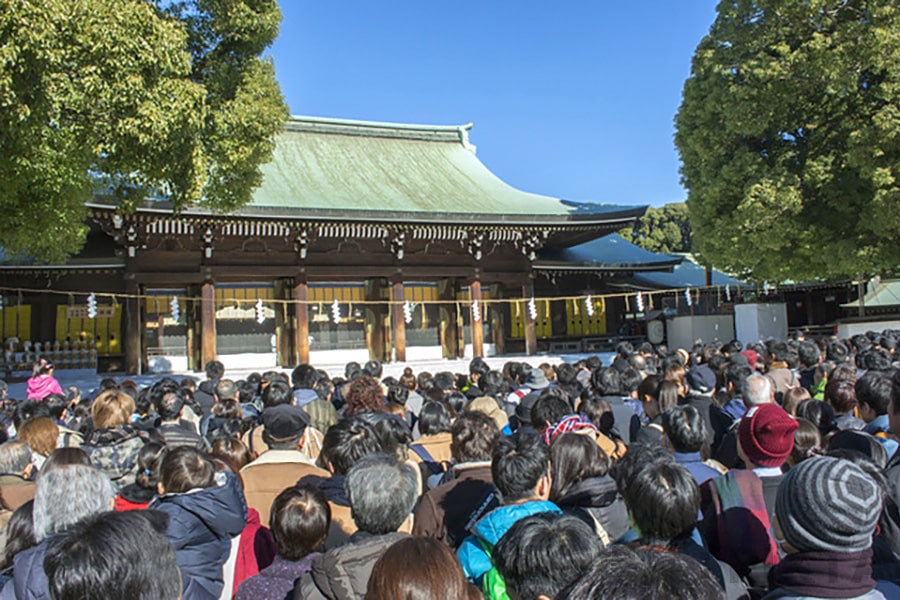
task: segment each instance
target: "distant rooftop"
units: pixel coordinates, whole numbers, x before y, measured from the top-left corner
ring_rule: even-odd
[[[684,260],[679,256],[656,253],[640,247],[628,241],[617,234],[610,234],[600,238],[568,248],[550,249],[541,253],[534,265],[536,269],[566,271],[654,271],[665,270],[670,271]]]

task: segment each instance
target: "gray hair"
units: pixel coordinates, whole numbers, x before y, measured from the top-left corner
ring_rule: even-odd
[[[37,542],[63,531],[85,517],[110,510],[112,501],[115,497],[115,489],[109,478],[94,467],[79,464],[62,466],[49,471],[40,478],[36,487],[33,512],[34,534]]]
[[[743,399],[748,408],[757,405],[771,403],[773,402],[773,393],[771,380],[766,376],[759,374],[752,374],[745,379],[742,388]]]
[[[0,474],[7,474],[22,475],[25,470],[32,462],[32,450],[25,442],[18,440],[14,440],[3,443],[0,447]]]
[[[418,494],[418,481],[413,468],[400,462],[392,455],[380,453],[367,456],[361,459],[352,467],[347,476],[346,489],[350,501],[352,518],[359,529],[372,534],[383,534],[396,531],[411,513]]]

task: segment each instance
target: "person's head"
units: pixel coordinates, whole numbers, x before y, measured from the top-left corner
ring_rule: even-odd
[[[340,475],[347,474],[353,465],[365,456],[376,453],[381,452],[382,448],[374,428],[360,417],[351,417],[343,419],[328,429],[323,438],[320,458],[326,467],[334,473]]]
[[[135,409],[134,399],[126,393],[113,390],[107,390],[99,394],[94,400],[91,406],[91,415],[95,429],[106,429],[121,426],[128,424]]]
[[[620,545],[612,545],[602,551],[589,569],[571,586],[558,596],[555,600],[604,600],[614,598],[620,600],[722,600],[726,598],[724,591],[708,569],[696,560],[675,552],[664,552],[642,549],[633,549]]]
[[[269,408],[291,404],[293,400],[293,392],[290,386],[285,382],[278,380],[273,380],[266,386],[261,395],[262,402],[265,408]]]
[[[671,407],[663,415],[663,429],[673,450],[680,453],[694,453],[700,451],[707,439],[707,425],[700,413],[693,405]]]
[[[738,428],[738,439],[739,453],[746,464],[748,468],[763,467],[781,467],[793,449],[794,433],[798,427],[797,421],[776,404],[761,404],[750,407],[740,421]]]
[[[376,379],[380,379],[382,375],[383,371],[383,366],[381,362],[377,360],[371,360],[366,362],[362,369],[365,375]]]
[[[295,406],[288,404],[284,404],[264,409],[262,415],[263,429],[263,439],[269,448],[275,450],[298,450],[302,438],[306,429],[310,423],[310,417],[306,412]]]
[[[174,448],[167,452],[163,459],[160,467],[158,488],[159,494],[175,494],[187,492],[196,489],[212,487],[215,483],[215,465],[209,456],[193,447],[181,446]]]
[[[555,438],[550,447],[551,477],[551,486],[549,499],[555,502],[566,495],[573,486],[589,478],[606,475],[609,470],[610,463],[609,458],[603,450],[598,446],[593,437],[576,433],[563,433]]]
[[[717,379],[715,374],[711,368],[705,364],[701,364],[692,368],[686,375],[686,380],[693,394],[709,395],[715,392],[717,384]]]
[[[746,406],[750,407],[774,402],[774,389],[770,379],[763,375],[754,373],[746,378],[743,385],[742,398]]]
[[[822,454],[822,439],[820,431],[815,424],[806,419],[797,418],[798,428],[794,433],[794,446],[786,462],[791,467],[795,466],[806,459]]]
[[[869,423],[879,416],[887,414],[893,391],[893,383],[890,373],[883,371],[868,371],[858,379],[855,385],[855,393],[861,416]]]
[[[378,380],[373,377],[365,375],[357,378],[350,383],[345,394],[346,405],[345,410],[345,416],[353,416],[360,413],[369,412],[379,412],[383,410],[384,396],[384,391]]]
[[[582,520],[574,516],[545,512],[525,517],[515,522],[494,547],[492,554],[493,561],[509,588],[520,599],[554,598],[591,566],[603,549],[603,545],[595,532]]]
[[[405,408],[407,402],[409,397],[409,390],[403,386],[397,385],[392,385],[388,387],[387,394],[385,398],[386,403],[400,406],[400,407]]]
[[[623,496],[635,527],[644,543],[650,545],[668,546],[675,542],[689,537],[696,523],[700,504],[700,491],[692,475],[681,465],[671,462],[652,462],[638,472],[623,492]]]
[[[138,471],[135,477],[135,482],[139,487],[156,490],[160,479],[160,470],[162,462],[169,449],[170,448],[163,443],[151,441],[145,444],[140,450],[138,454]]]
[[[486,462],[491,460],[494,447],[501,434],[494,420],[479,411],[463,411],[451,425],[451,455],[457,464],[476,462]]]
[[[621,379],[618,371],[610,367],[595,369],[591,375],[591,384],[596,391],[603,396],[616,396],[621,395]]]
[[[784,393],[782,400],[782,406],[784,410],[793,416],[796,416],[797,409],[802,402],[812,397],[809,392],[809,391],[802,387],[797,386],[789,389]]]
[[[43,375],[52,375],[54,369],[54,365],[49,361],[43,358],[42,358],[34,364],[32,374],[35,377]]]
[[[825,401],[833,408],[836,415],[848,414],[851,413],[856,405],[856,400],[855,381],[851,380],[840,380],[830,379],[825,387],[824,394]]]
[[[876,482],[861,468],[849,460],[826,456],[812,458],[789,470],[779,485],[776,500],[775,513],[778,524],[773,524],[777,538],[783,538],[782,549],[789,553],[795,552],[820,551],[835,553],[847,553],[865,550],[871,547],[872,539],[882,509],[883,493]]]
[[[38,478],[55,469],[64,466],[77,464],[87,466],[94,465],[86,451],[79,447],[63,447],[57,448],[49,454],[40,469]]]
[[[803,418],[815,424],[823,436],[830,432],[833,426],[834,412],[830,405],[824,402],[813,399],[808,399],[799,404],[796,414],[797,418]]]
[[[550,488],[549,453],[547,448],[540,439],[534,436],[519,436],[515,441],[505,438],[499,439],[494,448],[491,467],[493,482],[503,497],[505,504],[511,504],[535,499],[545,500],[549,498]]]
[[[235,472],[239,472],[241,469],[252,461],[252,456],[246,445],[239,439],[235,437],[218,437],[213,441],[210,453],[212,457],[224,461]]]
[[[106,598],[112,600],[177,600],[181,594],[181,577],[175,556],[175,550],[165,535],[168,519],[166,514],[156,511],[127,511],[96,514],[78,522],[50,542],[44,563],[51,597],[55,600],[80,600],[86,598]]]
[[[379,453],[361,458],[349,471],[346,482],[346,489],[351,507],[351,515],[359,530],[372,534],[384,534],[396,531],[410,515],[417,498],[419,484],[413,468],[396,460],[395,456]]]
[[[611,473],[615,480],[619,491],[623,493],[633,479],[649,464],[659,462],[674,463],[674,459],[671,453],[660,444],[632,444],[625,455],[616,462],[612,469]]]
[[[222,378],[225,372],[225,367],[219,360],[212,360],[207,362],[204,368],[208,380],[217,381]]]
[[[20,440],[12,440],[0,444],[0,474],[7,475],[16,475],[22,477],[29,477],[33,468],[32,463],[32,450],[26,443]]]
[[[215,393],[219,403],[228,400],[238,400],[238,389],[234,381],[227,379],[222,379],[215,385]]]
[[[297,561],[313,552],[321,550],[324,546],[331,520],[331,510],[324,493],[316,486],[306,483],[302,483],[284,490],[276,496],[271,506],[269,526],[274,538],[279,554],[289,561]]]
[[[46,538],[65,530],[83,518],[98,513],[110,510],[116,493],[113,484],[107,476],[93,467],[78,464],[64,466],[43,474],[37,483],[35,491],[34,518],[35,539],[39,542]]]
[[[451,427],[451,417],[449,411],[443,404],[436,402],[426,402],[421,409],[418,422],[419,432],[423,435],[432,435],[444,432],[449,432]]]
[[[32,498],[15,509],[10,517],[6,527],[7,544],[3,552],[3,558],[0,569],[6,569],[12,566],[15,556],[19,553],[34,546],[36,542],[34,532],[33,515],[34,501]]]
[[[180,390],[172,390],[162,394],[155,406],[157,412],[163,421],[177,421],[182,415],[184,404],[184,400]]]
[[[541,430],[557,422],[562,418],[572,412],[572,407],[568,400],[560,395],[549,390],[542,391],[531,410],[531,423],[537,430]],[[560,388],[552,388],[557,391]]]
[[[301,389],[313,389],[318,379],[318,375],[316,369],[312,366],[308,364],[302,364],[293,369],[291,376],[291,382],[294,388]]]
[[[853,456],[861,456],[881,470],[885,468],[890,457],[879,439],[872,435],[863,431],[848,429],[835,432],[827,438],[827,455],[842,457],[842,453],[848,452]]]
[[[39,417],[25,422],[18,428],[17,435],[18,439],[24,442],[36,453],[41,456],[47,456],[56,449],[59,437],[59,427],[51,417]]]
[[[803,367],[807,368],[812,367],[819,363],[821,356],[818,346],[813,341],[803,341],[799,343],[797,350],[800,363]]]
[[[483,597],[476,588],[467,582],[459,562],[451,549],[444,543],[429,537],[407,537],[391,545],[379,558],[373,566],[365,596],[367,600],[425,600],[435,598],[451,598],[455,600],[479,600]]]

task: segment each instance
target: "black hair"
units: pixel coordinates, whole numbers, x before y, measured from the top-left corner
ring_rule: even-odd
[[[894,385],[890,373],[878,370],[870,370],[857,380],[855,384],[855,389],[857,402],[868,406],[874,410],[877,415],[883,415],[887,413],[891,400]]]
[[[331,509],[325,494],[317,487],[308,483],[300,483],[297,485],[286,489],[277,495],[271,506],[269,525],[280,555],[290,561],[297,561],[313,552],[323,549],[331,520]]]
[[[49,416],[56,420],[61,420],[62,416],[68,405],[68,403],[65,397],[56,393],[51,393],[42,400],[47,406],[49,412]]]
[[[744,364],[732,362],[728,366],[726,370],[726,375],[725,379],[727,383],[732,385],[737,394],[740,394],[743,387],[744,381],[754,373],[749,364]]]
[[[630,445],[626,454],[613,465],[611,473],[616,482],[620,492],[624,492],[638,473],[651,464],[662,462],[674,463],[674,458],[671,453],[660,444],[648,444],[636,443]]]
[[[517,521],[506,532],[495,546],[492,555],[493,561],[509,588],[516,591],[520,598],[532,599],[542,595],[552,599],[588,569],[600,553],[603,547],[597,535],[585,522],[574,516],[546,512],[528,516]]]
[[[495,397],[508,394],[509,390],[509,384],[505,376],[500,371],[490,370],[479,379],[479,387],[485,395]]]
[[[409,390],[402,386],[394,385],[389,387],[385,399],[387,402],[401,406],[405,406],[407,402],[409,394]]]
[[[693,406],[686,405],[671,407],[663,413],[663,429],[674,451],[682,453],[700,452],[707,438],[707,426],[699,411]]]
[[[500,431],[493,419],[483,413],[475,411],[464,411],[456,419],[451,426],[451,454],[457,463],[480,462],[491,460],[494,447],[500,436]]]
[[[444,396],[443,400],[453,412],[453,414],[458,414],[462,412],[469,400],[462,392],[453,392]]]
[[[21,505],[13,511],[5,528],[7,543],[3,553],[3,560],[0,564],[0,569],[6,569],[12,566],[14,558],[19,553],[36,545],[33,521],[33,514],[34,500],[31,499]]]
[[[585,359],[585,365],[589,370],[594,371],[602,367],[603,363],[600,357],[596,355],[591,355]]]
[[[150,441],[141,448],[138,454],[138,471],[135,477],[135,482],[139,487],[155,490],[160,478],[160,468],[164,458],[170,448],[163,443]]]
[[[437,402],[426,402],[421,409],[418,422],[419,432],[423,435],[431,435],[443,432],[449,432],[451,428],[451,416],[446,406]]]
[[[165,535],[169,517],[164,512],[148,511],[105,512],[85,518],[51,539],[43,565],[47,577],[51,597],[57,600],[79,600],[85,598],[104,598],[112,600],[166,600],[180,597],[181,581],[174,550]]]
[[[170,391],[164,394],[157,402],[155,408],[160,417],[164,421],[172,421],[176,419],[180,416],[184,405],[184,401],[179,390],[174,391]]]
[[[44,402],[35,400],[27,400],[17,405],[13,417],[14,424],[17,428],[27,421],[40,417],[51,417],[48,406]]]
[[[540,430],[548,425],[552,425],[558,422],[565,416],[572,413],[573,410],[571,404],[563,397],[556,393],[551,392],[550,390],[559,388],[547,388],[540,393],[530,412],[531,422],[533,426]]]
[[[212,360],[207,362],[204,368],[208,380],[218,380],[224,375],[225,369],[224,364],[217,360]]]
[[[483,358],[475,357],[470,361],[469,366],[469,371],[470,375],[479,375],[479,381],[480,383],[480,378],[490,371],[490,368]]]
[[[637,473],[623,492],[623,496],[635,527],[639,531],[643,543],[650,545],[668,546],[691,535],[696,522],[700,504],[700,493],[696,481],[686,468],[673,462],[652,462]]]
[[[609,472],[610,464],[610,459],[598,445],[592,437],[575,433],[563,433],[555,438],[550,447],[551,473],[552,477],[550,495],[550,500],[557,502],[567,495],[571,488],[584,480],[605,475]]]
[[[310,365],[306,364],[302,364],[293,369],[291,376],[291,382],[294,387],[298,389],[313,389],[318,379],[319,379],[317,371]]]
[[[645,549],[634,549],[620,545],[612,545],[601,552],[590,569],[560,595],[555,600],[604,600],[614,598],[618,600],[726,600],[725,592],[708,569],[692,558],[675,552],[662,552]]]
[[[443,371],[435,374],[432,379],[436,387],[445,392],[453,389],[455,384],[455,378],[451,372]]]
[[[330,427],[323,437],[321,453],[322,458],[333,468],[336,474],[346,474],[357,461],[366,455],[383,452],[377,435],[373,427],[360,417],[356,416],[343,419],[336,424]]]
[[[592,372],[591,377],[591,384],[602,396],[614,396],[621,395],[621,381],[619,373],[615,369],[607,367],[608,368],[600,368]]]
[[[382,363],[377,360],[371,360],[366,362],[362,369],[364,374],[375,378],[380,379],[382,375],[383,369]]]
[[[167,452],[161,463],[159,474],[159,479],[163,486],[165,493],[183,493],[193,489],[212,487],[215,483],[215,465],[209,456],[196,448],[187,446],[178,446]]]
[[[281,381],[275,380],[270,382],[268,386],[263,390],[261,398],[264,406],[268,408],[281,405],[290,404],[293,400],[293,391],[287,383]]]
[[[808,341],[803,341],[799,343],[797,351],[800,362],[804,367],[811,367],[817,364],[821,356],[818,346],[814,342]]]
[[[810,398],[800,403],[797,408],[796,413],[796,417],[806,419],[815,424],[823,436],[830,432],[833,427],[834,417],[834,410],[828,403]]]
[[[621,392],[625,395],[629,395],[633,392],[636,391],[642,380],[642,375],[638,370],[632,367],[629,367],[623,371],[620,375]]]
[[[519,436],[516,442],[502,437],[496,444],[493,452],[491,470],[494,485],[498,488],[506,503],[514,502],[530,497],[534,492],[541,478],[548,474],[549,466],[549,453],[547,448],[537,436]]]

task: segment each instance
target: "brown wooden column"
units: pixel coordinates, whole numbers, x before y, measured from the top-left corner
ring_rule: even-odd
[[[193,300],[199,296],[199,287],[195,285],[186,286],[186,297],[192,300],[185,300],[183,310],[186,328],[186,343],[187,365],[188,370],[195,371],[201,371],[203,366],[201,363],[201,352],[200,341],[201,337],[199,312],[200,314],[200,302],[197,300]]]
[[[505,303],[492,303],[488,313],[483,312],[483,314],[489,314],[492,342],[493,342],[496,355],[501,356],[505,354],[505,337],[506,333],[505,324],[507,321],[509,313],[509,305]],[[490,289],[492,300],[498,300],[503,298],[504,290],[502,284],[494,284]]]
[[[126,292],[128,296],[125,302],[125,323],[124,342],[125,366],[127,375],[141,375],[142,359],[142,336],[141,300],[137,297],[140,293],[140,285],[135,281],[128,281],[126,285]]]
[[[394,352],[394,360],[398,362],[404,362],[407,360],[406,355],[406,340],[404,304],[405,300],[405,292],[402,277],[398,275],[393,282],[391,293],[391,334],[393,342]]]
[[[482,300],[481,282],[476,278],[470,285],[470,297],[472,302],[471,315],[471,335],[474,357],[484,357],[484,343],[483,326],[485,310]],[[475,303],[477,307],[478,318],[476,319]]]
[[[283,367],[295,367],[296,358],[293,354],[292,331],[292,325],[288,303],[290,286],[284,279],[275,279],[274,284],[274,297],[276,301],[274,306],[276,345],[276,364]]]
[[[306,303],[308,299],[308,285],[305,278],[298,278],[295,283],[294,292],[295,309],[296,321],[294,335],[295,342],[294,345],[297,351],[297,360],[298,364],[309,364],[310,360],[309,329],[309,305]]]
[[[370,360],[387,361],[390,357],[389,339],[387,329],[388,310],[386,304],[365,304],[365,323],[366,339]],[[365,281],[365,301],[382,301],[386,299],[385,290],[385,280],[381,278],[374,278]]]
[[[215,284],[211,281],[205,281],[201,286],[201,304],[200,308],[201,338],[200,342],[201,348],[201,368],[205,368],[207,362],[217,359],[216,334],[215,295]]]
[[[459,355],[459,334],[457,308],[455,303],[443,303],[439,305],[440,327],[439,331],[443,358],[456,359]],[[438,299],[442,301],[455,300],[457,287],[454,279],[443,279],[438,284]]]
[[[524,319],[525,317],[525,338],[526,354],[531,355],[536,354],[537,350],[536,321],[532,316],[527,304],[534,295],[534,285],[533,280],[529,279],[523,286],[522,292],[525,300]]]

